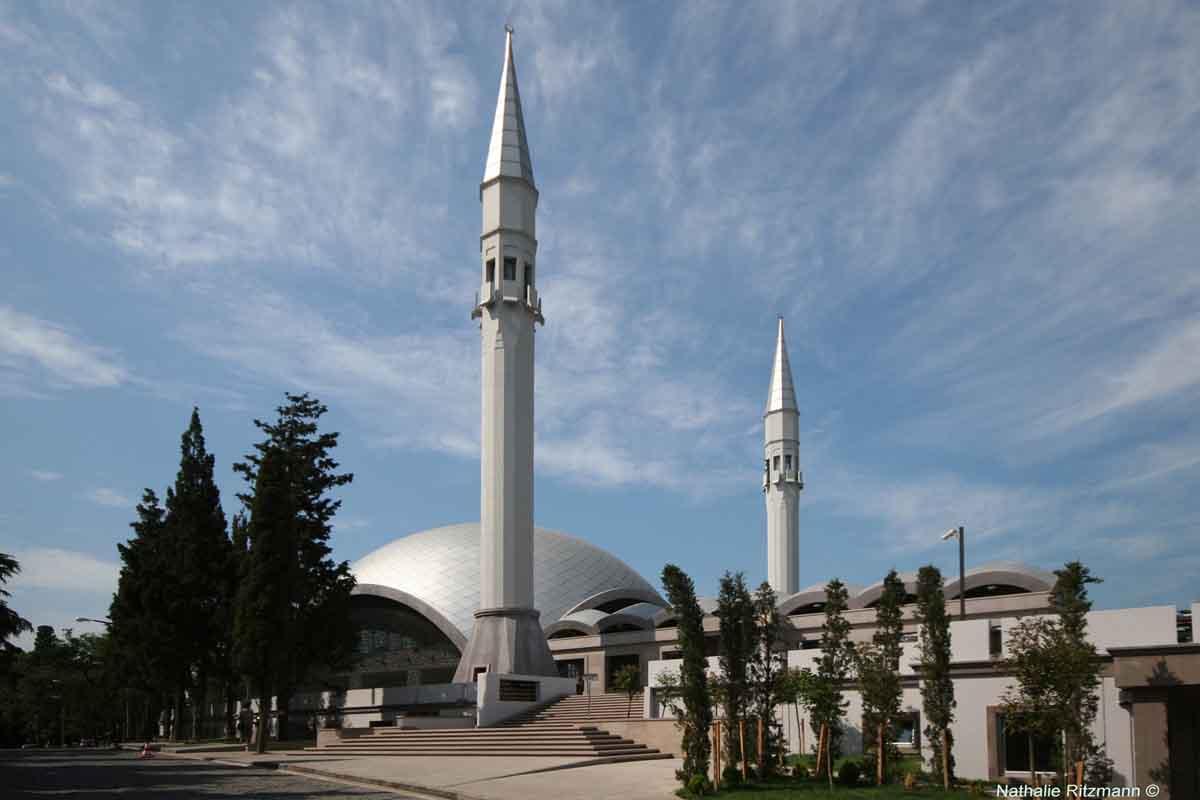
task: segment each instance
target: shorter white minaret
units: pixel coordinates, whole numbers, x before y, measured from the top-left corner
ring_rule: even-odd
[[[799,459],[799,417],[791,371],[785,344],[783,320],[780,316],[768,398],[764,414],[764,466],[763,485],[767,514],[767,581],[780,597],[798,592],[799,495],[803,487],[803,479]]]

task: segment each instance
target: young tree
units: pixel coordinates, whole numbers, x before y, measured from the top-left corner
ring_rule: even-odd
[[[874,754],[877,784],[885,783],[887,762],[897,756],[890,735],[899,715],[902,699],[902,688],[900,680],[901,637],[903,628],[901,607],[905,596],[905,588],[894,569],[884,579],[882,592],[876,611],[877,624],[872,644],[857,648],[855,662],[862,696],[864,729],[864,753]]]
[[[229,607],[227,566],[231,547],[219,491],[214,479],[214,456],[207,451],[198,409],[193,408],[189,426],[182,436],[180,466],[173,486],[167,490],[165,520],[167,567],[174,589],[169,598],[170,619],[176,630],[174,637],[187,670],[183,683],[191,690],[193,738],[203,727],[209,677],[221,666],[219,656],[229,636]]]
[[[1011,630],[1008,643],[1009,657],[1005,663],[1016,682],[1015,688],[1006,691],[1001,700],[1006,731],[1028,734],[1028,756],[1033,784],[1036,785],[1035,740],[1053,737],[1060,729],[1059,705],[1056,695],[1059,678],[1057,671],[1064,640],[1059,627],[1053,619],[1035,618],[1024,621]]]
[[[742,761],[744,755],[739,737],[733,734],[745,720],[750,693],[748,668],[755,644],[754,605],[742,573],[732,574],[727,571],[721,580],[716,613],[720,620],[720,643],[719,662],[724,688],[724,719],[732,734],[726,737],[725,757],[730,768]]]
[[[807,706],[816,744],[822,725],[827,731],[830,762],[839,753],[842,734],[841,721],[848,703],[843,696],[843,686],[850,674],[853,658],[852,646],[849,641],[850,624],[843,616],[848,607],[848,591],[843,583],[835,578],[826,585],[825,616],[820,644],[821,653],[809,693]],[[817,773],[826,768],[826,764],[818,764]]]
[[[249,546],[246,562],[251,583],[263,585],[268,597],[263,602],[253,598],[245,579],[239,588],[238,603],[243,606],[243,629],[266,633],[262,622],[250,625],[247,618],[275,614],[272,635],[281,647],[270,659],[268,675],[246,673],[257,680],[266,679],[277,697],[280,738],[288,735],[288,707],[292,694],[319,670],[347,666],[354,650],[355,634],[348,622],[353,579],[347,562],[333,562],[328,541],[332,531],[332,521],[341,503],[330,494],[353,480],[352,474],[337,474],[338,464],[330,454],[337,444],[338,433],[319,433],[318,422],[328,408],[306,394],[288,394],[275,423],[254,422],[267,436],[235,469],[245,477],[253,492],[238,495],[250,512],[247,534]],[[273,603],[276,591],[287,599],[284,608]],[[271,466],[267,481],[259,481],[267,466]],[[257,500],[260,489],[268,493],[262,504]],[[260,659],[250,659],[257,670],[264,666]],[[240,646],[250,646],[244,634]],[[264,703],[269,703],[269,695],[260,695]]]
[[[918,574],[916,619],[920,626],[920,654],[921,690],[924,716],[926,721],[925,734],[933,749],[931,771],[942,772],[944,788],[948,788],[953,779],[954,762],[949,730],[954,717],[955,700],[953,683],[950,674],[951,648],[950,619],[946,610],[943,579],[939,570],[930,564],[921,568]]]
[[[749,665],[752,716],[761,720],[764,727],[763,750],[758,756],[765,775],[774,774],[783,746],[782,727],[776,715],[776,709],[784,700],[784,678],[787,673],[786,650],[782,648],[782,633],[775,592],[768,582],[762,582],[754,597],[755,642]]]
[[[631,716],[633,698],[637,695],[641,688],[640,673],[639,666],[632,664],[628,664],[618,669],[614,676],[613,687],[618,691],[627,695],[627,719]]]
[[[703,613],[696,598],[693,580],[675,565],[669,563],[663,568],[662,583],[668,600],[677,618],[678,644],[682,654],[682,663],[678,680],[681,711],[679,722],[683,729],[682,746],[684,756],[682,768],[675,774],[686,787],[698,775],[701,779],[700,784],[707,784],[711,752],[709,733],[713,717],[712,705],[707,678],[707,663],[704,644]]]
[[[1100,578],[1092,576],[1088,567],[1076,560],[1055,571],[1056,581],[1051,593],[1051,605],[1056,610],[1062,639],[1061,654],[1058,663],[1059,684],[1057,690],[1061,707],[1060,715],[1065,744],[1064,751],[1065,766],[1094,758],[1097,749],[1091,732],[1099,708],[1098,688],[1101,682],[1102,665],[1096,647],[1087,637],[1087,615],[1092,606],[1087,586],[1103,582]]]

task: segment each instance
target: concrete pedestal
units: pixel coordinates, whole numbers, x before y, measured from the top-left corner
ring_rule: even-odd
[[[454,677],[454,683],[472,683],[478,671],[524,675],[557,676],[557,669],[539,621],[539,611],[527,608],[493,608],[476,610],[473,632],[463,653]]]

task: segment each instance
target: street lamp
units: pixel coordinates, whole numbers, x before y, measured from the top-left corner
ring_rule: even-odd
[[[952,538],[957,538],[959,546],[959,555],[960,577],[959,588],[960,610],[960,619],[965,620],[965,595],[966,591],[965,572],[965,555],[964,536],[965,530],[963,526],[951,529],[941,536],[943,542]]]
[[[106,619],[100,619],[84,617],[78,617],[74,620],[77,622],[91,622],[111,627],[113,621]]]

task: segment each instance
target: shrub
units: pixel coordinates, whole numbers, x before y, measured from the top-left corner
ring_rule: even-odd
[[[737,766],[729,765],[722,770],[722,785],[729,786],[736,786],[742,784],[742,777],[740,769]]]
[[[793,777],[800,779],[808,779],[810,776],[810,771],[804,764],[795,764],[792,770]]]
[[[918,779],[918,774],[910,771],[905,773],[903,779],[903,786],[906,791],[913,791],[916,787]]]
[[[862,772],[861,766],[857,761],[851,760],[847,760],[842,763],[837,772],[837,782],[842,785],[847,786],[853,786],[859,783]]]

